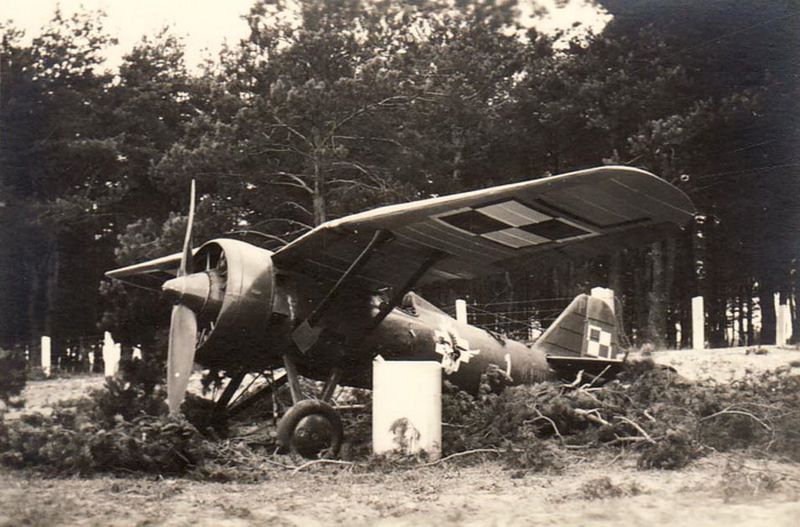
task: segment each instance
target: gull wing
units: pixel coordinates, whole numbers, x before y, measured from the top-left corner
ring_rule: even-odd
[[[405,285],[420,266],[432,261],[423,276],[411,279],[419,284],[458,279],[470,279],[511,269],[553,257],[580,258],[653,241],[679,230],[694,216],[696,210],[690,199],[676,187],[646,171],[624,166],[606,166],[469,192],[383,207],[324,223],[276,252],[272,258],[279,269],[302,273],[319,280],[334,281],[340,278],[379,231],[385,232],[389,241],[370,248],[370,257],[351,278],[361,286],[371,288]]]

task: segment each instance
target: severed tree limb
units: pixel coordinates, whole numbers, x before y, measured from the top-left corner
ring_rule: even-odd
[[[414,468],[421,468],[425,467],[432,466],[442,463],[451,459],[467,455],[475,454],[480,453],[491,453],[500,454],[508,450],[504,450],[489,448],[479,449],[469,450],[452,454],[438,460],[426,463],[419,465]],[[520,451],[517,449],[511,449],[511,451]]]
[[[338,460],[328,459],[319,459],[315,460],[312,460],[302,464],[294,468],[292,475],[296,474],[304,469],[317,464],[324,464],[322,463],[333,464],[351,466],[355,464],[354,462]]]
[[[652,444],[655,444],[656,442],[642,427],[632,420],[626,417],[622,416],[615,416],[616,419],[620,420],[629,424],[635,428],[644,438],[646,440]]]
[[[732,408],[727,408],[720,411],[700,419],[700,423],[701,422],[717,417],[721,415],[740,415],[749,417],[758,423],[768,431],[773,433],[773,429],[761,419],[757,417],[751,413],[740,410],[730,409]]]
[[[525,423],[532,423],[540,420],[544,420],[548,422],[551,426],[556,434],[563,443],[564,438],[560,432],[555,422],[550,418],[544,415],[537,409],[536,410],[538,416],[530,420],[525,421]]]
[[[592,387],[597,380],[601,379],[604,374],[609,370],[610,366],[610,364],[609,364],[597,375],[593,377],[591,381],[581,387],[583,389]]]
[[[639,436],[625,436],[621,437],[617,437],[613,440],[606,443],[605,444],[609,445],[613,445],[621,443],[633,443],[638,442],[647,441],[647,439],[643,437]]]
[[[578,408],[574,409],[575,414],[595,423],[605,426],[611,426],[611,424],[597,414],[600,411],[597,409],[587,410]]]
[[[271,218],[261,221],[260,221],[253,225],[253,229],[271,223],[286,223],[290,225],[296,225],[300,227],[304,230],[312,230],[313,227],[307,224],[293,219],[283,218]]]
[[[581,369],[576,376],[575,380],[571,383],[567,384],[561,384],[561,386],[559,387],[566,388],[574,388],[576,387],[582,382],[584,371],[585,370]]]

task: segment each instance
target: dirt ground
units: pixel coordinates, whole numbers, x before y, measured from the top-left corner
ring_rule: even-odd
[[[428,467],[396,469],[389,473],[366,472],[345,465],[315,464],[297,470],[292,467],[275,467],[266,471],[261,482],[252,484],[215,483],[149,477],[72,479],[43,478],[24,472],[0,470],[0,526],[95,525],[99,526],[192,525],[235,526],[258,525],[490,525],[495,526],[541,524],[613,526],[663,525],[796,526],[800,517],[800,464],[733,455],[713,454],[678,471],[636,470],[634,455],[575,454],[573,463],[559,473],[524,473],[509,469],[488,457],[469,466],[460,466],[465,457]],[[800,351],[769,348],[767,355],[746,355],[744,348],[724,350],[657,352],[656,361],[674,366],[686,378],[713,378],[723,382],[742,375],[788,366],[791,361],[800,361]],[[58,399],[74,397],[103,383],[99,376],[31,382],[25,393],[29,405],[40,410]]]

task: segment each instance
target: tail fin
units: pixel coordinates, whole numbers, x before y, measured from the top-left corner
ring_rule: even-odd
[[[609,305],[599,298],[583,294],[576,297],[537,341],[534,346],[541,349],[550,357],[561,357],[570,358],[581,357],[605,360],[622,360],[618,338],[618,330],[614,313]]]

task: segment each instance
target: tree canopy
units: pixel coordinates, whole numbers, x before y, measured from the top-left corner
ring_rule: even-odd
[[[103,14],[88,12],[65,18],[58,10],[49,25],[27,45],[13,23],[2,26],[0,93],[0,285],[3,314],[0,343],[11,344],[45,333],[68,337],[112,328],[128,342],[151,341],[166,320],[155,298],[102,281],[103,270],[174,251],[180,246],[188,181],[197,178],[200,191],[196,240],[215,235],[239,236],[274,249],[326,220],[379,205],[478,188],[608,163],[638,165],[684,188],[704,216],[685,237],[591,261],[527,269],[503,278],[502,294],[523,297],[579,290],[589,284],[610,284],[624,301],[628,327],[640,341],[675,341],[674,323],[687,319],[689,298],[701,292],[707,299],[712,341],[722,342],[732,305],[752,319],[752,299],[761,299],[763,334],[770,334],[772,293],[794,298],[798,215],[798,82],[797,67],[800,10],[794,1],[641,3],[621,0],[599,2],[614,16],[601,34],[549,35],[521,26],[515,2],[318,0],[300,3],[300,12],[281,0],[258,0],[245,16],[251,34],[196,71],[187,69],[181,41],[167,30],[141,39],[114,74],[102,69],[102,51],[115,40],[103,28]],[[458,284],[480,298],[485,286]]]

